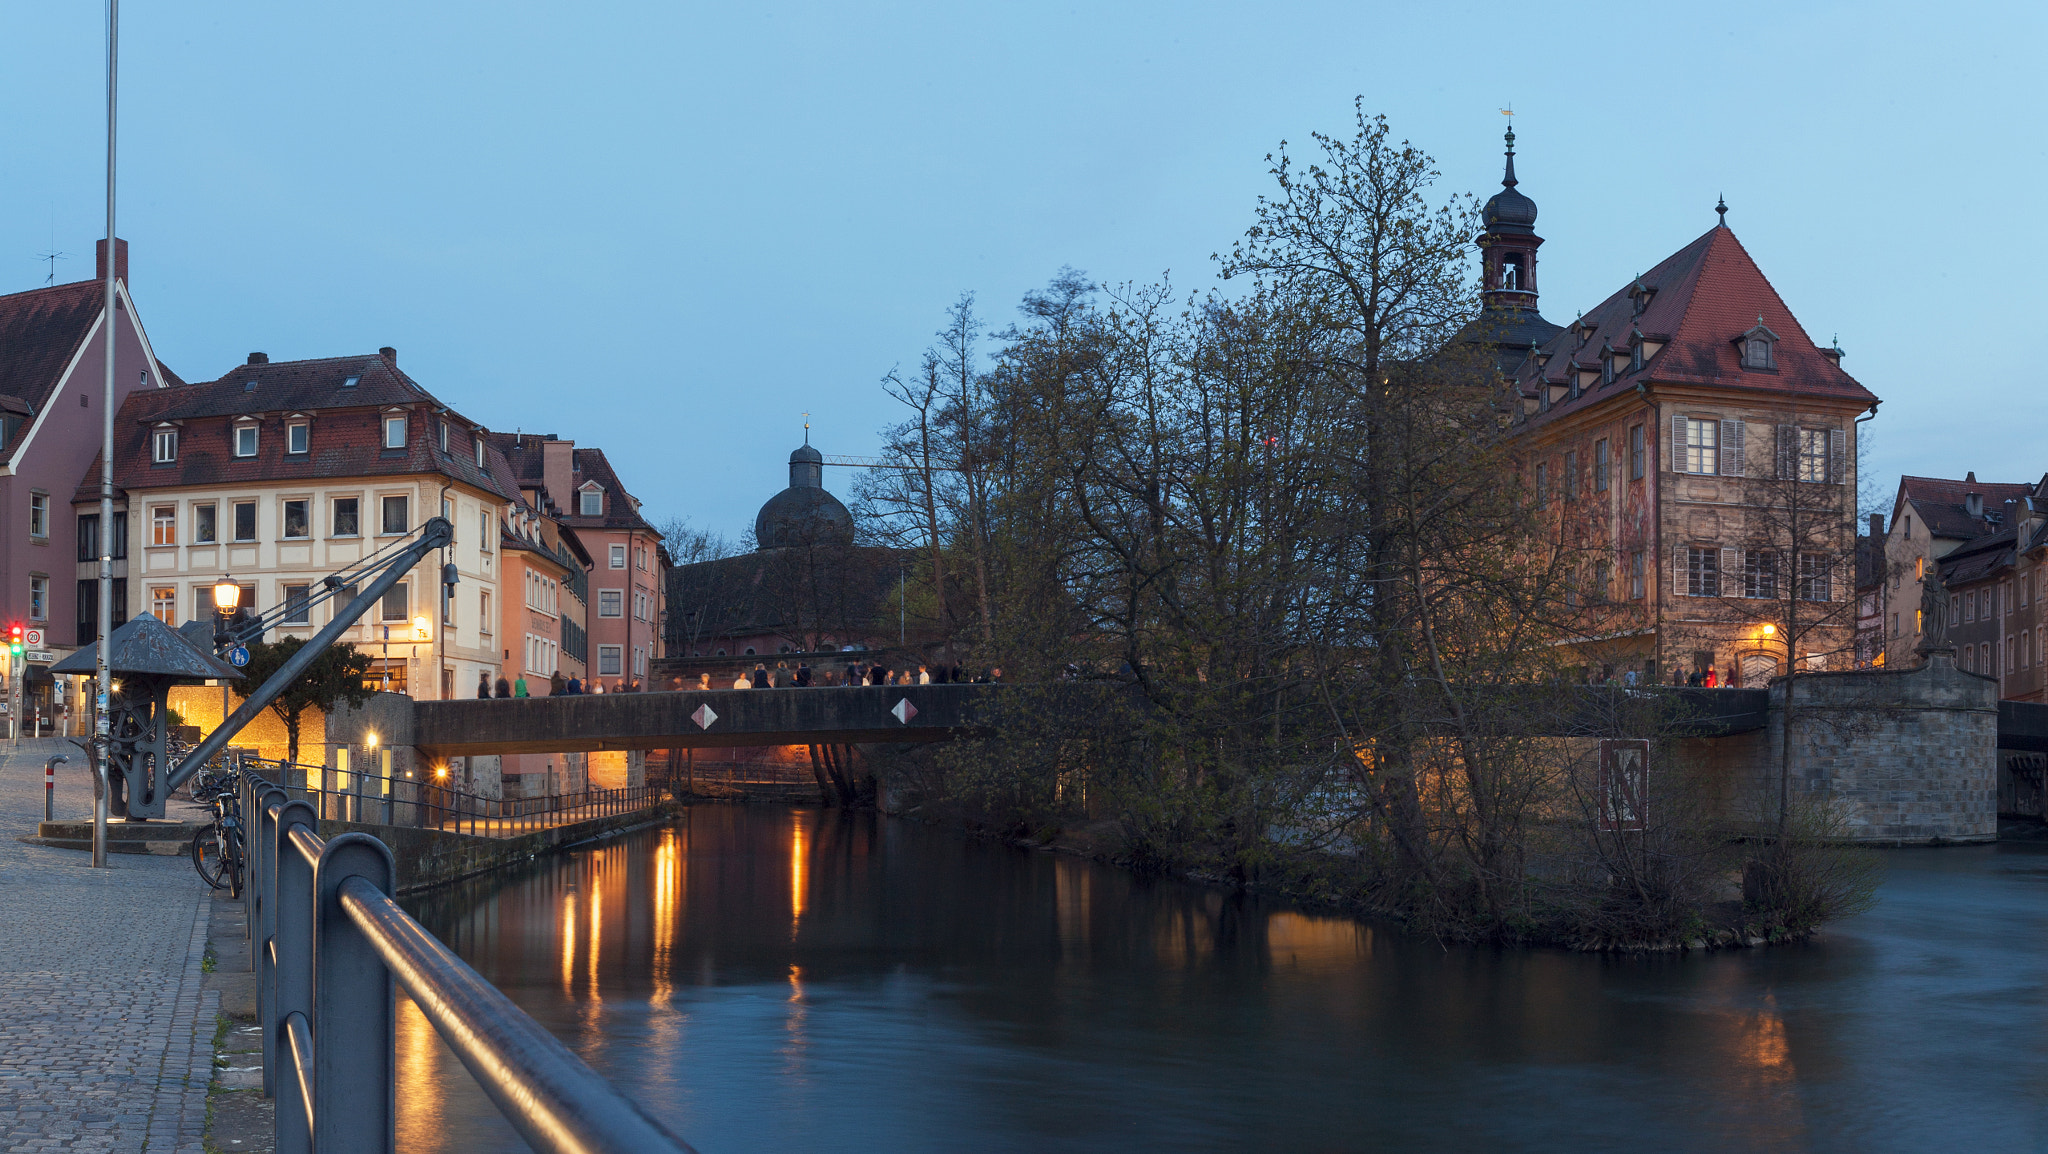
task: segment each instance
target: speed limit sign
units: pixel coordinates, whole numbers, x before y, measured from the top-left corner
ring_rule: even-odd
[[[32,628],[25,631],[24,641],[26,648],[35,649],[41,649],[44,645],[44,630]]]

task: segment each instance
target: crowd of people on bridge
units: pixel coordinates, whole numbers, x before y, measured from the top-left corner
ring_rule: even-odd
[[[734,689],[795,688],[891,685],[976,684],[1002,683],[1002,668],[992,667],[975,675],[962,665],[919,665],[914,669],[893,669],[883,663],[848,662],[843,670],[816,669],[801,659],[793,669],[783,660],[770,669],[765,662],[756,662],[753,670],[741,672],[729,686]],[[501,675],[494,684],[487,674],[480,674],[476,695],[477,699],[501,699],[615,693],[638,693],[646,691],[639,679],[614,679],[608,688],[603,678],[582,679],[557,673],[532,685],[524,674],[509,680]],[[681,674],[672,676],[666,690],[675,692],[716,689],[711,673],[700,673],[695,685],[687,684]]]

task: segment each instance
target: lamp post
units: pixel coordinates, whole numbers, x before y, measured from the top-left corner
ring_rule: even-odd
[[[240,587],[232,578],[231,574],[224,574],[222,578],[214,584],[212,591],[215,619],[216,647],[226,638],[227,623],[239,605],[240,597]],[[221,718],[224,724],[229,715],[229,688],[226,680],[222,680]]]

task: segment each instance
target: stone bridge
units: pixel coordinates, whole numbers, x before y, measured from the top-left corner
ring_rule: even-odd
[[[485,700],[415,701],[402,695],[379,694],[360,710],[339,711],[328,723],[328,741],[363,745],[371,734],[386,747],[413,747],[436,758],[521,754],[750,746],[944,741],[983,733],[976,720],[979,707],[1005,687],[998,685],[947,684],[943,685],[702,690]]]

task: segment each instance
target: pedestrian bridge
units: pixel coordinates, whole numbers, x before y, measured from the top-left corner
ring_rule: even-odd
[[[529,698],[419,701],[397,694],[378,694],[362,710],[340,710],[328,721],[328,741],[366,744],[370,734],[386,746],[413,746],[438,757],[747,746],[946,741],[988,732],[978,719],[1001,685],[946,684],[942,685],[700,690]]]

